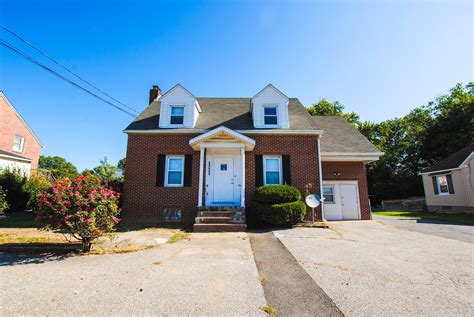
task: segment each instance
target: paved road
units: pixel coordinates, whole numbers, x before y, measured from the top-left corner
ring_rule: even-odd
[[[327,293],[346,316],[400,316],[414,315],[437,316],[474,316],[474,244],[458,240],[445,238],[410,230],[400,229],[392,225],[387,225],[374,221],[355,221],[353,222],[331,222],[333,230],[323,229],[299,228],[277,231],[279,238],[292,254],[323,290]]]
[[[191,234],[191,241],[180,241],[174,244],[168,244],[144,251],[132,253],[95,256],[57,257],[49,258],[34,256],[19,256],[0,254],[0,315],[151,315],[214,315],[225,316],[246,315],[257,316],[266,314],[258,308],[266,304],[262,287],[258,279],[258,275],[247,235],[243,233],[233,233],[217,234]],[[158,260],[160,264],[152,264]]]
[[[373,215],[373,220],[397,227],[399,229],[409,230],[451,239],[474,243],[474,226],[445,223],[436,221],[422,220],[413,219],[409,218],[386,216]]]
[[[276,308],[278,316],[343,316],[332,300],[327,295],[315,282],[298,263],[294,257],[276,237],[270,232],[264,233],[254,233],[250,234],[251,244],[259,274],[264,279],[263,284],[267,305]]]

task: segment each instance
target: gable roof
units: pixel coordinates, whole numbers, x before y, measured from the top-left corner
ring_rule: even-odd
[[[474,143],[471,144],[449,156],[445,159],[437,163],[425,170],[425,172],[431,172],[435,171],[446,170],[460,167],[465,161],[474,151]]]
[[[273,85],[270,83],[258,92],[252,99],[254,99],[264,91],[268,88],[271,88],[279,94],[284,98],[286,99],[290,99],[282,92]]]
[[[6,104],[10,107],[20,120],[27,129],[32,135],[41,147],[43,147],[43,145],[39,139],[36,135],[23,118],[13,105],[11,103],[2,90],[1,92],[0,90],[0,97],[1,97],[5,100]]]
[[[259,130],[254,127],[252,117],[250,110],[252,98],[202,98],[196,97],[203,112],[198,117],[194,130],[210,130],[222,126],[235,130],[243,131],[248,130]],[[264,131],[275,132],[287,130],[312,130],[316,131],[317,128],[306,109],[297,98],[290,98],[288,108],[290,129],[259,129]],[[168,130],[162,128],[158,129],[159,116],[160,112],[160,100],[151,103],[125,130],[125,132],[139,131]],[[168,129],[176,132],[185,132],[194,129],[186,129]]]
[[[312,119],[318,129],[322,129],[324,133],[321,138],[321,153],[358,153],[382,155],[382,153],[362,134],[342,117],[338,116],[314,116]]]

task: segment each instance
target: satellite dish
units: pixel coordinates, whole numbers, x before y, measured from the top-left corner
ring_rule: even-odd
[[[321,200],[319,196],[314,194],[309,194],[305,199],[306,204],[311,208],[315,208],[319,206]]]

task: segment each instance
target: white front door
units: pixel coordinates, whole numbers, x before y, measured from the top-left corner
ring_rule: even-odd
[[[213,169],[214,175],[213,179],[214,187],[213,185],[214,193],[214,204],[233,204],[235,199],[234,198],[234,188],[235,184],[234,173],[234,157],[223,157],[217,156],[214,160]]]

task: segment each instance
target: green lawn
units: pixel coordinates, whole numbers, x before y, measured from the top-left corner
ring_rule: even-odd
[[[8,213],[7,212],[6,217],[0,217],[0,228],[34,228],[36,227],[36,223],[34,220],[34,214],[31,212],[17,212],[15,213]]]
[[[431,213],[420,211],[373,211],[372,213],[375,215],[387,216],[402,217],[426,220],[443,221],[462,224],[469,225],[474,225],[474,215],[464,214],[443,214]]]

